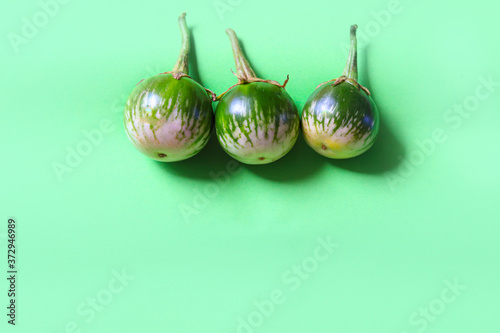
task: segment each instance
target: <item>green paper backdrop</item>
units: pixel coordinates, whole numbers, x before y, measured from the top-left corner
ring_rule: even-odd
[[[166,332],[237,333],[370,332],[374,333],[467,332],[499,332],[500,217],[499,132],[500,82],[498,24],[499,3],[491,0],[443,2],[424,0],[360,0],[355,2],[232,0],[186,1],[128,1],[29,0],[4,4],[0,21],[2,146],[1,180],[0,277],[1,332],[52,333]],[[203,85],[219,93],[237,81],[230,70],[235,68],[225,28],[234,28],[258,76],[282,82],[290,74],[287,90],[300,108],[318,84],[341,75],[346,59],[350,24],[358,23],[360,82],[370,89],[381,113],[381,135],[371,151],[353,160],[335,161],[318,156],[301,138],[291,152],[277,163],[264,166],[240,166],[222,151],[214,136],[202,153],[184,162],[165,164],[145,158],[131,146],[123,129],[123,106],[128,95],[139,80],[173,68],[181,43],[176,18],[185,10],[192,35],[191,72]],[[9,218],[16,221],[15,327],[8,323],[9,290],[7,254]]]

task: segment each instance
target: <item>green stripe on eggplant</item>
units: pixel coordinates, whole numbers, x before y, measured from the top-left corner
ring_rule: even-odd
[[[213,117],[212,100],[204,88],[191,78],[183,77],[177,80],[170,74],[160,74],[140,82],[131,93],[125,107],[124,120],[127,133],[133,144],[142,152],[151,158],[163,161],[176,161],[188,158],[200,151],[207,144],[213,125]]]
[[[377,108],[371,97],[347,81],[337,85],[331,84],[326,84],[320,87],[309,97],[304,106],[302,116],[302,120],[304,136],[309,145],[322,155],[334,158],[347,158],[356,156],[362,153],[372,146],[376,138],[379,127],[379,116]]]
[[[222,97],[216,110],[216,128],[218,140],[225,151],[241,162],[251,164],[260,164],[269,163],[282,157],[292,148],[298,136],[300,120],[297,109],[292,99],[284,89],[273,84],[262,82],[253,82],[235,86]]]

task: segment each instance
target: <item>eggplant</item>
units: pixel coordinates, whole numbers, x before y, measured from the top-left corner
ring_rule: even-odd
[[[143,154],[155,160],[166,162],[171,162],[185,160],[197,154],[207,143],[213,128],[214,118],[212,103],[216,97],[214,93],[202,86],[189,76],[189,63],[190,37],[185,18],[186,14],[184,12],[179,18],[179,24],[182,36],[182,45],[180,54],[172,71],[162,73],[141,81],[133,90],[127,100],[124,112],[124,121],[126,134],[134,146]]]
[[[266,164],[276,161],[289,152],[296,142],[299,133],[300,119],[296,105],[290,95],[286,92],[285,87],[289,77],[283,84],[270,80],[264,80],[257,77],[241,50],[237,36],[232,29],[225,30],[230,38],[237,71],[238,83],[230,88],[218,98],[219,102],[215,114],[215,124],[218,141],[224,150],[235,159],[246,164]]]
[[[367,151],[374,143],[377,137],[379,129],[379,113],[375,103],[372,98],[369,90],[358,83],[357,52],[357,42],[356,35],[357,25],[352,25],[350,32],[351,45],[346,66],[343,73],[339,78],[320,84],[304,104],[301,120],[304,137],[308,145],[318,153],[326,157],[334,159],[345,159],[355,157]]]

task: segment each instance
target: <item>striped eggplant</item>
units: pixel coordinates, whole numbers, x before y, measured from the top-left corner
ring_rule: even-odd
[[[215,124],[217,137],[223,149],[232,157],[245,164],[266,164],[277,160],[290,151],[297,139],[299,131],[300,119],[295,103],[285,89],[288,78],[283,85],[275,81],[259,79],[256,75],[243,54],[240,48],[237,36],[233,30],[229,29],[226,31],[230,39],[236,64],[238,83],[230,88],[225,93],[218,97],[219,102],[216,109]]]
[[[337,79],[321,84],[308,99],[304,106],[301,119],[305,140],[315,151],[324,156],[335,159],[345,159],[357,156],[368,150],[373,144],[377,136],[379,128],[379,116],[377,108],[367,89],[358,83],[356,25],[352,25],[350,34],[351,44],[347,63],[342,76]]]
[[[204,88],[188,75],[188,61],[190,48],[189,33],[185,18],[185,12],[179,18],[179,24],[182,35],[182,45],[179,57],[172,71],[159,74],[141,81],[130,94],[126,103],[124,114],[124,122],[127,135],[135,147],[141,152],[147,156],[158,161],[169,162],[184,160],[197,154],[208,142],[214,121],[212,103],[215,99],[215,94]]]

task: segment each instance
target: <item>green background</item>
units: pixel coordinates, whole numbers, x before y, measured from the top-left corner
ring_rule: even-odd
[[[500,82],[498,27],[499,4],[491,0],[444,2],[424,0],[334,2],[249,0],[191,1],[70,1],[52,8],[53,14],[46,22],[37,0],[4,3],[0,21],[1,47],[1,208],[0,247],[6,253],[7,218],[15,218],[17,224],[18,266],[17,326],[7,325],[7,280],[0,283],[1,332],[74,332],[290,332],[498,332],[500,255],[498,202],[500,195],[499,158],[500,86],[486,88],[480,78]],[[202,153],[185,162],[166,164],[147,159],[135,150],[126,137],[122,122],[124,101],[139,80],[172,69],[181,46],[176,17],[185,10],[193,39],[192,76],[219,94],[236,81],[230,45],[224,30],[230,26],[238,33],[250,62],[260,77],[282,81],[290,74],[288,90],[300,109],[317,84],[340,76],[345,63],[350,24],[358,23],[360,82],[370,89],[381,113],[381,134],[375,146],[363,156],[347,161],[328,160],[311,151],[301,136],[293,150],[279,162],[264,166],[240,166],[225,184],[215,182],[211,174],[219,174],[232,164],[213,137]],[[53,166],[66,163],[68,149],[89,148],[77,165],[58,175]],[[24,18],[40,26],[18,46],[11,44],[13,34],[23,37]],[[85,131],[98,131],[103,121],[108,127],[101,140],[89,146]],[[330,240],[339,246],[330,253],[317,246]],[[121,284],[114,276],[125,271],[130,278]],[[8,265],[4,259],[0,264],[3,277]],[[281,292],[278,304],[270,305],[272,298]],[[439,142],[432,143],[434,131],[440,132]],[[453,112],[454,105],[462,106],[463,114]],[[94,311],[89,305],[94,297],[98,303]],[[187,218],[183,211],[187,206],[193,209]]]

